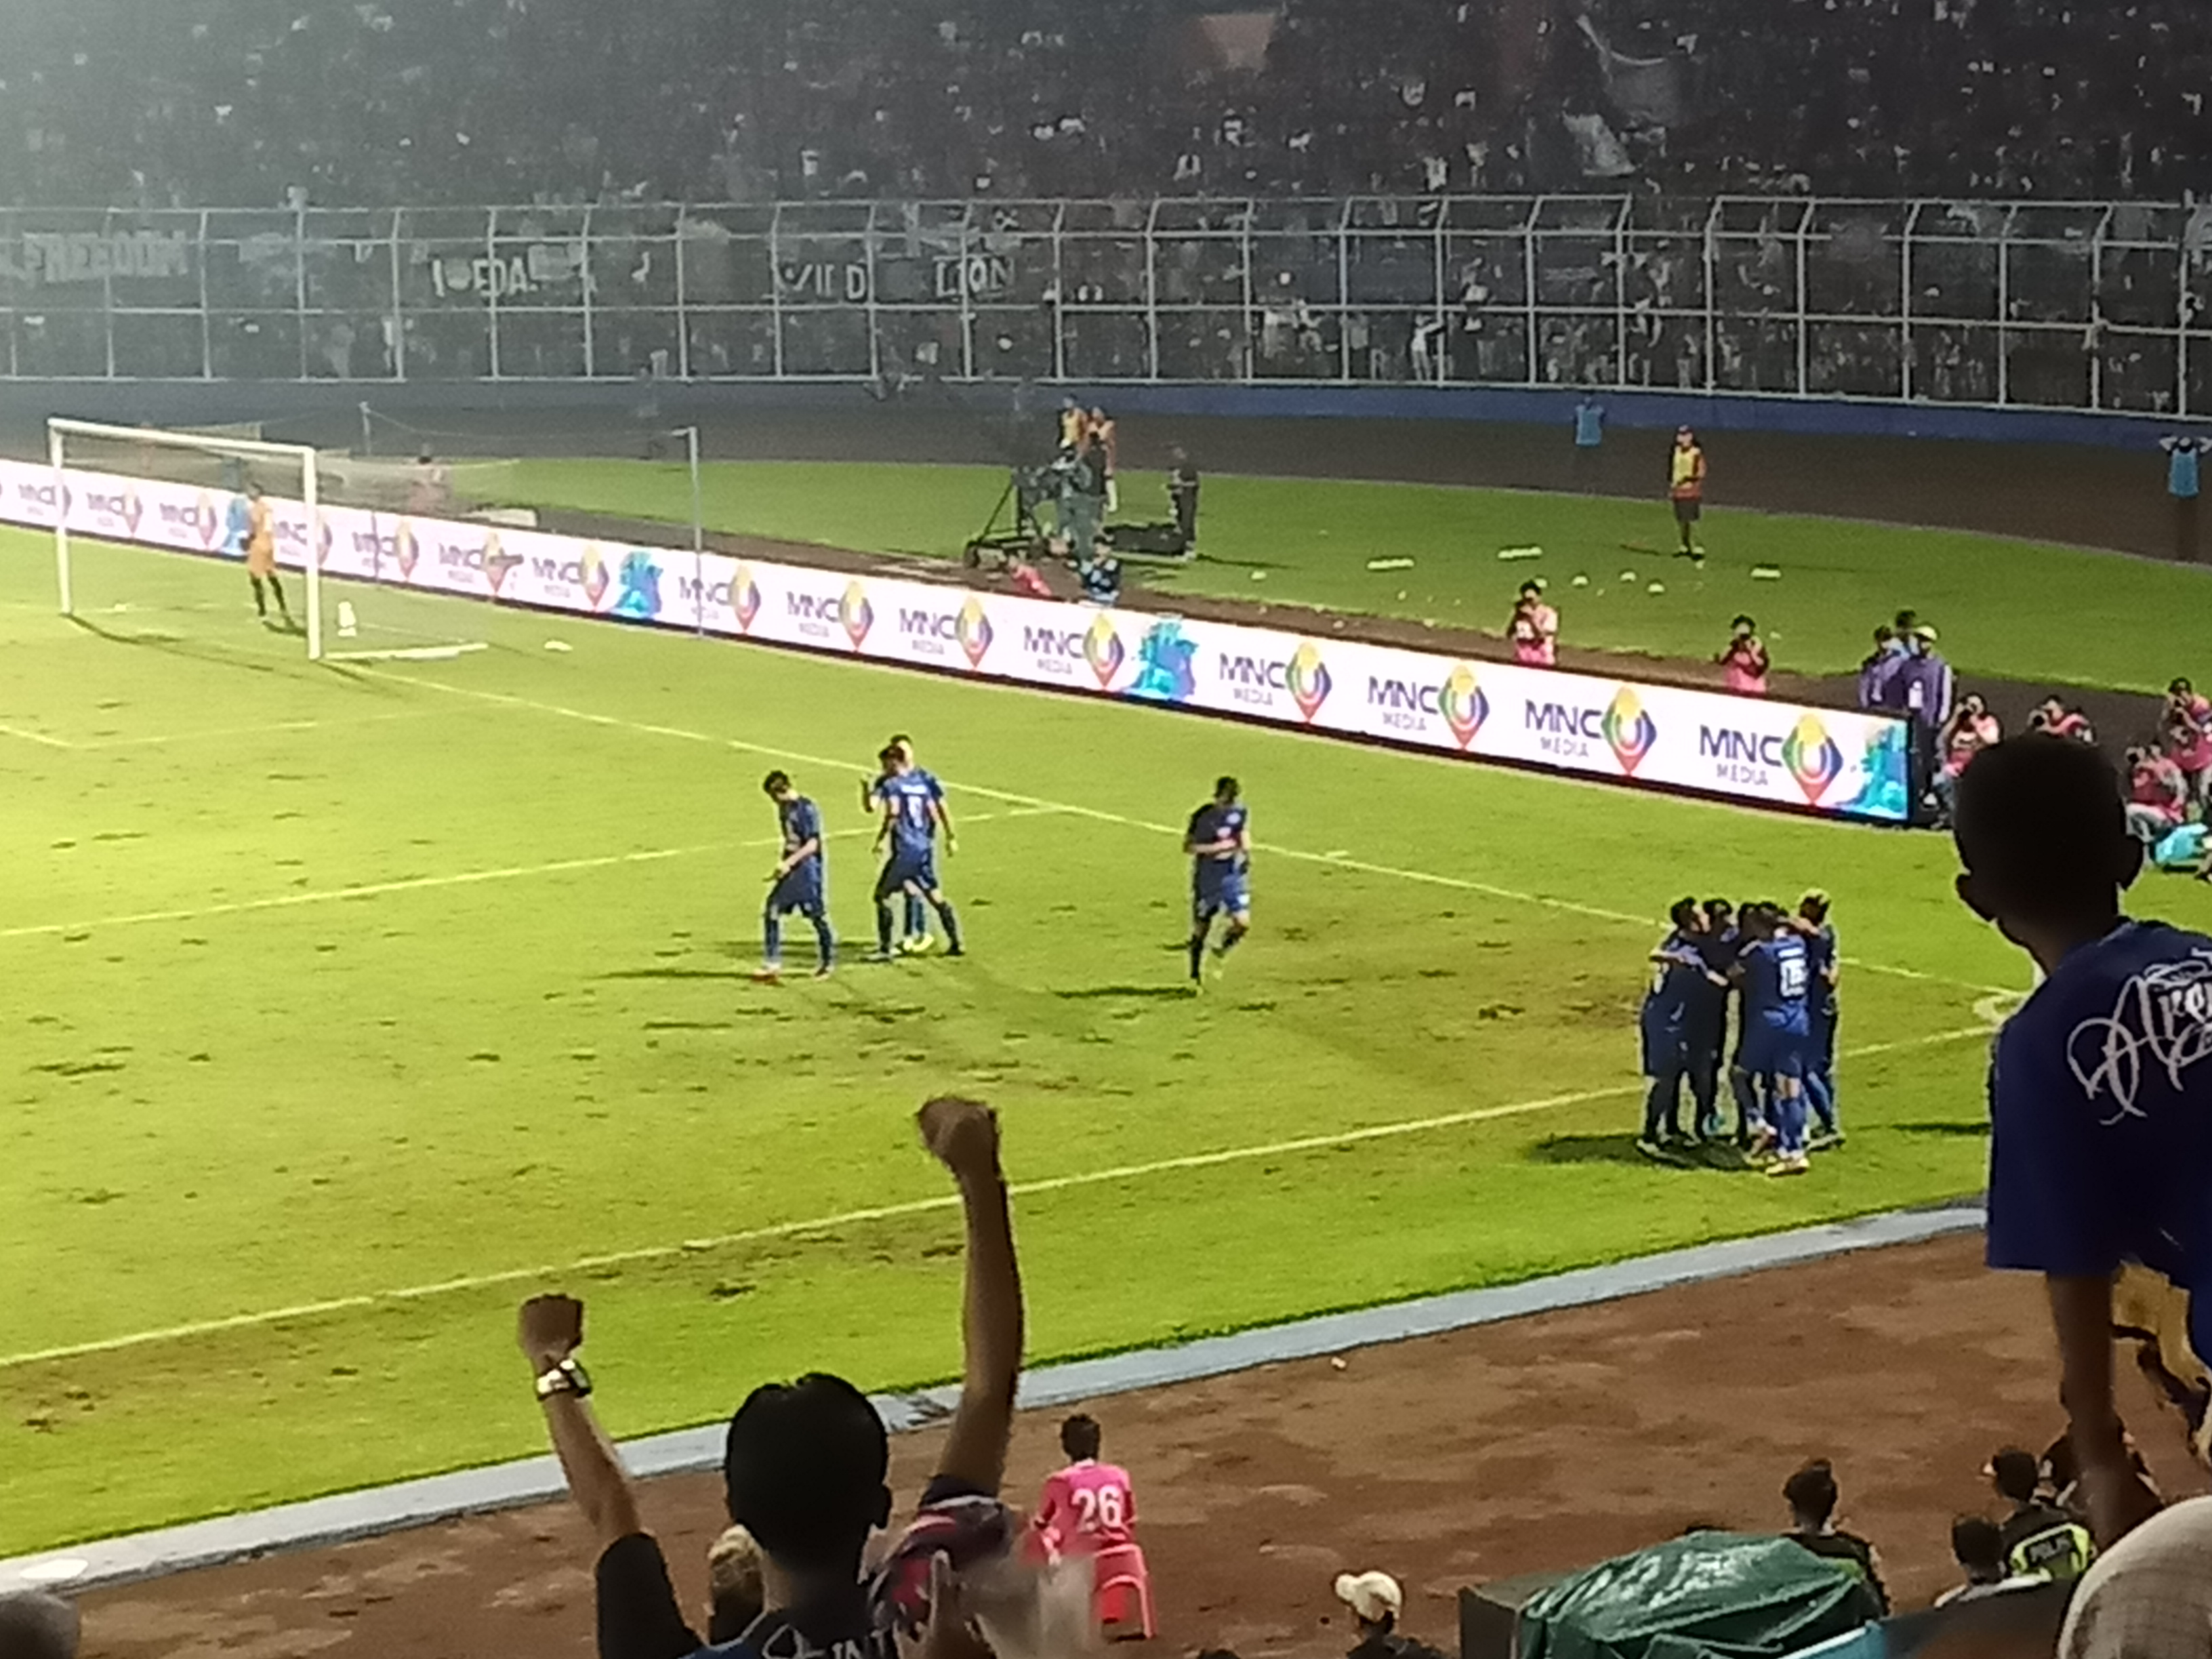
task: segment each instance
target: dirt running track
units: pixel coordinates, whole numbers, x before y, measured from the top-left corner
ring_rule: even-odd
[[[1900,1606],[1923,1605],[1949,1582],[1948,1522],[1987,1501],[1978,1470],[2000,1443],[2044,1443],[2059,1425],[2041,1297],[2034,1282],[1984,1273],[1972,1237],[1845,1257],[1352,1353],[1346,1364],[1310,1360],[1098,1403],[1110,1454],[1134,1472],[1168,1652],[1225,1644],[1245,1655],[1322,1655],[1350,1645],[1328,1588],[1339,1570],[1387,1567],[1408,1585],[1408,1627],[1455,1651],[1456,1588],[1522,1572],[1578,1565],[1671,1535],[1695,1521],[1755,1530],[1779,1525],[1779,1483],[1807,1455],[1833,1457],[1845,1492],[1845,1522],[1875,1540]],[[201,1572],[87,1598],[87,1659],[293,1659],[297,1656],[580,1659],[592,1652],[589,1546],[574,1515],[561,1504]],[[649,1486],[645,1505],[689,1600],[704,1598],[704,1550],[720,1523],[718,1481],[686,1476]],[[2172,1432],[2130,1376],[2129,1411],[2170,1494],[2197,1490]],[[1054,1463],[1055,1414],[1027,1415],[1017,1428],[1009,1492],[1025,1499]],[[894,1483],[910,1497],[927,1472],[937,1437],[921,1434],[895,1442]],[[518,1370],[515,1411],[531,1408]]]

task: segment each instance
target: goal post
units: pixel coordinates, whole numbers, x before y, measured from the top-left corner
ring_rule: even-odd
[[[259,460],[295,469],[307,528],[307,550],[303,564],[306,644],[311,661],[324,659],[319,549],[322,529],[318,453],[311,447],[170,429],[117,426],[57,416],[48,419],[50,457],[54,474],[57,560],[62,613],[75,616],[73,574],[67,511],[70,438],[79,439],[81,446],[103,446],[116,447],[177,452],[217,460]]]
[[[277,588],[280,622],[271,632],[301,636],[313,662],[444,658],[485,649],[468,597],[422,587],[416,573],[414,516],[431,502],[394,501],[389,480],[350,478],[350,458],[262,438],[257,428],[169,428],[123,426],[56,416],[48,421],[58,599],[65,616],[161,612],[161,628],[220,641],[244,595],[203,573],[207,561],[232,564],[246,553],[250,491],[258,487],[270,502],[282,576],[301,578],[301,615],[292,618]],[[103,550],[96,575],[85,567],[86,544],[113,542],[198,556],[161,570]],[[88,585],[112,586],[114,604],[88,603]]]

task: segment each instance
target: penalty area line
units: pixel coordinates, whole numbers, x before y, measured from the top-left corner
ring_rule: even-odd
[[[668,1261],[688,1255],[956,1209],[958,1194],[945,1194],[758,1227],[708,1237],[590,1255],[556,1264],[507,1269],[381,1291],[366,1292],[0,1357],[0,1371],[252,1329],[291,1322],[404,1304],[516,1285],[556,1283],[575,1275]],[[1641,1095],[1648,1085],[1640,1080],[1519,1102],[1053,1176],[1009,1182],[1013,1197],[1030,1197],[1428,1133]],[[1988,1024],[1978,1025],[1847,1049],[1840,1057],[1851,1060],[1937,1047],[1990,1034]]]
[[[389,676],[409,684],[599,726],[731,750],[812,766],[842,769],[852,763],[800,751],[670,726],[643,722],[500,692],[401,674]],[[1314,853],[1270,842],[1259,843],[1256,850],[1271,856],[1473,893],[1516,904],[1529,904],[1619,925],[1644,928],[1657,925],[1650,919],[1557,896],[1530,893],[1474,879],[1362,860],[1342,853]],[[1097,808],[1051,800],[948,777],[947,784],[983,798],[1058,812],[1181,839],[1184,830]],[[1996,996],[2025,995],[2009,988],[1964,981],[1901,966],[1844,957],[1842,965],[1886,976]]]

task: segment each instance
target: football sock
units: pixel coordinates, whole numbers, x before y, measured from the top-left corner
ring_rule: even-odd
[[[258,616],[265,617],[267,607],[266,597],[262,580],[258,576],[249,578]]]
[[[780,918],[773,914],[764,916],[763,924],[764,947],[763,957],[765,963],[771,967],[780,965],[782,953],[781,926]]]
[[[1237,946],[1249,930],[1243,927],[1233,927],[1225,932],[1220,949],[1224,956]]]
[[[905,936],[916,937],[925,934],[927,930],[927,918],[923,901],[919,896],[909,893],[906,896],[904,909]]]
[[[835,938],[826,915],[819,915],[814,919],[819,956],[819,965],[825,969],[833,964],[835,954]]]
[[[893,941],[893,914],[889,902],[879,902],[877,906],[877,929],[879,951],[886,956],[891,953]]]
[[[945,928],[949,949],[956,953],[963,949],[956,908],[949,899],[939,899],[933,902]]]
[[[1188,948],[1190,975],[1194,981],[1201,977],[1204,953],[1207,937],[1203,931],[1192,936]]]

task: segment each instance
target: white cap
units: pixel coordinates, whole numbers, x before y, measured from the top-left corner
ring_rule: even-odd
[[[1334,1586],[1337,1597],[1352,1608],[1359,1618],[1370,1623],[1379,1623],[1387,1616],[1394,1619],[1402,1613],[1403,1595],[1398,1582],[1384,1572],[1372,1571],[1362,1573],[1340,1575]]]

